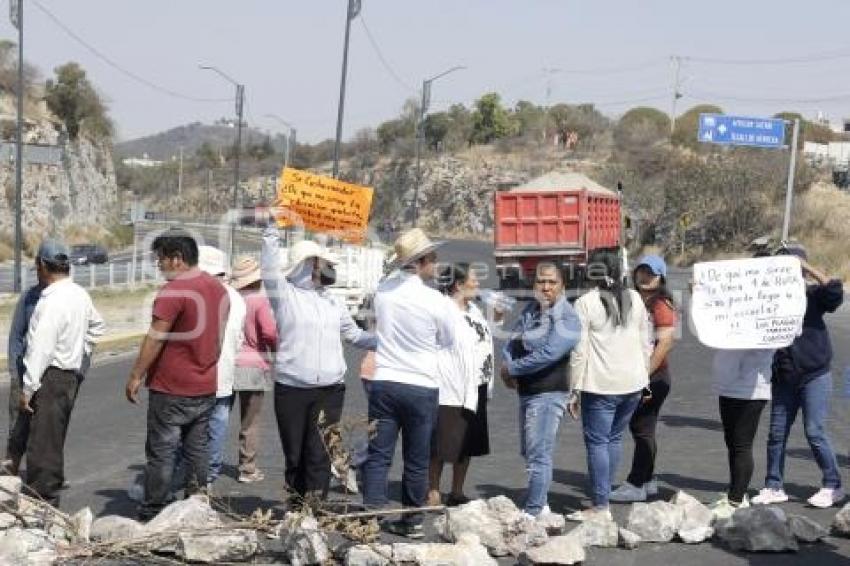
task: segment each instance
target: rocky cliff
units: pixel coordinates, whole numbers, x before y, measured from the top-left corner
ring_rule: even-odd
[[[74,141],[69,141],[63,131],[62,125],[47,109],[43,102],[27,102],[25,113],[23,187],[23,217],[24,237],[30,246],[52,231],[62,234],[68,227],[99,229],[114,223],[117,218],[117,186],[109,142],[97,142],[81,137]],[[9,96],[0,96],[0,125],[3,139],[0,143],[0,185],[3,189],[0,205],[0,240],[11,243],[14,231],[15,179],[15,145],[14,141],[15,99]]]

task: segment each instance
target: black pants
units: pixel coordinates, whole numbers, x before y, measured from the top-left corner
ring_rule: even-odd
[[[754,464],[752,449],[753,443],[757,430],[761,413],[767,403],[767,400],[747,400],[731,398],[720,396],[719,403],[721,419],[724,430],[724,437],[728,452],[730,475],[730,484],[728,492],[729,500],[736,503],[742,502],[745,496],[753,474]]]
[[[26,445],[29,434],[30,420],[30,414],[19,410],[20,402],[20,397],[22,390],[22,377],[19,375],[12,375],[10,382],[9,413],[9,433],[6,452],[6,458],[19,462],[23,457],[26,452]]]
[[[30,404],[34,412],[29,419],[29,437],[26,446],[27,470],[27,485],[49,503],[58,506],[59,500],[58,493],[64,480],[64,446],[71,414],[74,406],[80,382],[76,372],[49,367],[42,378],[41,386],[31,399]]]
[[[301,388],[275,384],[274,403],[279,433],[285,458],[285,486],[299,496],[316,493],[326,498],[330,481],[330,459],[322,438],[319,421],[319,413],[324,413],[322,428],[338,423],[341,417],[344,400],[345,388],[344,384],[312,388]]]
[[[657,451],[656,432],[658,417],[662,406],[670,391],[671,386],[669,372],[665,370],[657,375],[650,383],[649,387],[653,394],[649,401],[638,406],[631,419],[629,427],[633,437],[635,445],[631,471],[627,479],[629,483],[637,487],[641,487],[653,478]]]
[[[208,433],[209,419],[216,402],[215,395],[196,397],[182,397],[151,391],[148,398],[145,481],[145,494],[144,501],[139,510],[139,516],[143,521],[152,518],[165,506],[171,489],[177,452],[181,449],[186,473],[186,491],[188,495],[206,485],[209,464]]]

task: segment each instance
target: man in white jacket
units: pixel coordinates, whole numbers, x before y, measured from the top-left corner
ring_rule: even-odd
[[[63,243],[48,239],[40,247],[36,262],[39,278],[46,286],[32,316],[26,342],[28,346],[23,362],[25,369],[20,404],[20,411],[31,415],[29,437],[26,449],[27,483],[33,491],[51,504],[58,506],[59,499],[58,492],[64,480],[64,445],[71,412],[74,406],[82,373],[92,353],[95,339],[103,335],[105,328],[104,321],[94,307],[89,294],[69,278],[70,262],[68,249]]]

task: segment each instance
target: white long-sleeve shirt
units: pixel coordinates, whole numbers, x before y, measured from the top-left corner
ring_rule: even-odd
[[[221,398],[228,397],[233,394],[234,374],[237,356],[244,341],[244,327],[247,310],[246,304],[240,293],[230,286],[225,284],[230,304],[220,356],[217,365],[217,390],[216,397]]]
[[[377,325],[377,344],[375,381],[390,381],[435,389],[439,387],[437,376],[437,353],[442,348],[450,348],[455,342],[455,316],[446,298],[437,291],[426,286],[418,275],[399,271],[390,275],[379,285],[374,302]]]
[[[445,406],[463,407],[473,412],[477,411],[479,386],[486,383],[489,395],[492,390],[494,382],[494,350],[492,337],[487,322],[480,309],[474,304],[470,303],[466,311],[461,311],[453,300],[446,298],[451,310],[455,313],[456,336],[454,346],[439,350],[438,357],[439,405]]]
[[[345,361],[341,339],[361,349],[373,350],[377,344],[373,333],[364,331],[356,325],[346,307],[335,299],[323,288],[314,286],[311,278],[312,270],[303,264],[288,278],[282,274],[279,256],[279,230],[275,227],[264,229],[261,257],[261,271],[266,292],[273,310],[278,331],[278,345],[275,356],[275,381],[283,385],[304,388],[318,387],[334,385],[342,382],[347,368]]]
[[[630,290],[631,308],[627,321],[621,326],[616,326],[609,318],[601,301],[599,290],[594,289],[581,297],[574,303],[581,322],[581,337],[571,355],[570,367],[572,390],[603,395],[617,395],[635,393],[648,385],[650,359],[652,350],[649,318],[642,299],[636,291]]]
[[[95,339],[103,335],[105,330],[104,321],[95,308],[88,293],[69,278],[63,278],[46,287],[33,313],[27,336],[28,347],[24,360],[26,371],[24,377],[24,392],[30,397],[40,388],[43,375],[49,367],[79,372],[83,366],[85,358],[91,354]]]

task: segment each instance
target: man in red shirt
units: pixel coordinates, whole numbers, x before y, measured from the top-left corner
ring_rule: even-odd
[[[217,381],[216,366],[219,358],[224,327],[230,307],[226,290],[218,280],[198,269],[198,246],[190,234],[178,229],[172,229],[157,237],[151,245],[160,269],[167,282],[159,291],[153,305],[152,321],[126,386],[126,397],[132,403],[138,403],[138,393],[144,380],[150,391],[148,400],[145,479],[144,499],[139,511],[141,520],[151,519],[165,506],[171,488],[176,452],[182,448],[187,472],[187,495],[206,486],[209,455],[207,442],[209,417],[215,404]]]

